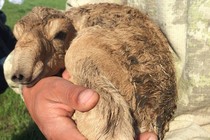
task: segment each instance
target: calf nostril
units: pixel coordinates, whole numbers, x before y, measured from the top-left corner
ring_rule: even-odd
[[[13,80],[11,81],[18,82],[19,82],[23,80],[24,78],[25,77],[21,74],[15,74],[17,75],[13,75],[11,79]]]

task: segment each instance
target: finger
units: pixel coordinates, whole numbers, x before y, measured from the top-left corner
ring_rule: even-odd
[[[62,72],[62,77],[67,80],[71,79],[70,78],[70,75],[67,70],[64,70],[63,74]]]
[[[94,107],[97,103],[99,99],[99,95],[94,91],[90,89],[88,89],[82,86],[75,85],[66,80],[59,79],[54,82],[54,86],[56,90],[56,92],[61,99],[66,104],[70,106],[74,109],[80,111],[88,111]],[[60,94],[61,92],[63,95],[62,97]]]
[[[145,133],[141,133],[140,136],[136,139],[139,140],[158,140],[158,138],[156,134],[152,132],[143,132]]]

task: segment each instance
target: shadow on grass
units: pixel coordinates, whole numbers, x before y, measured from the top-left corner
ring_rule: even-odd
[[[46,139],[42,133],[40,131],[37,126],[34,122],[31,122],[27,129],[20,134],[16,135],[13,136],[11,140],[46,140]]]

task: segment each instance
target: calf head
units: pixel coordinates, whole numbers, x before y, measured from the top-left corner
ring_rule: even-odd
[[[56,74],[61,68],[64,68],[64,57],[66,52],[75,33],[75,30],[69,19],[60,11],[49,8],[41,7],[36,7],[29,13],[19,21],[18,21],[14,27],[14,34],[17,40],[17,43],[15,47],[14,52],[12,64],[12,75],[11,77],[12,81],[22,84],[28,85],[32,85],[42,78],[48,76]]]

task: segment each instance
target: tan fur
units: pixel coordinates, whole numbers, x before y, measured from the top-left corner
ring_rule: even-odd
[[[137,133],[147,131],[153,131],[158,134],[160,139],[163,138],[176,107],[176,100],[177,96],[175,74],[172,59],[167,40],[156,25],[145,15],[137,10],[127,6],[122,6],[114,4],[94,4],[71,9],[64,13],[48,8],[36,7],[25,17],[17,23],[14,29],[14,33],[18,40],[14,53],[13,80],[22,84],[34,85],[40,78],[54,74],[64,67],[64,56],[66,52],[65,67],[71,75],[70,81],[76,84],[82,85],[93,89],[100,94],[100,100],[96,107],[90,111],[85,113],[75,112],[74,118],[80,131],[90,140],[99,139],[105,139],[109,140],[113,139],[128,140],[134,139]],[[62,37],[63,32],[67,36]]]

